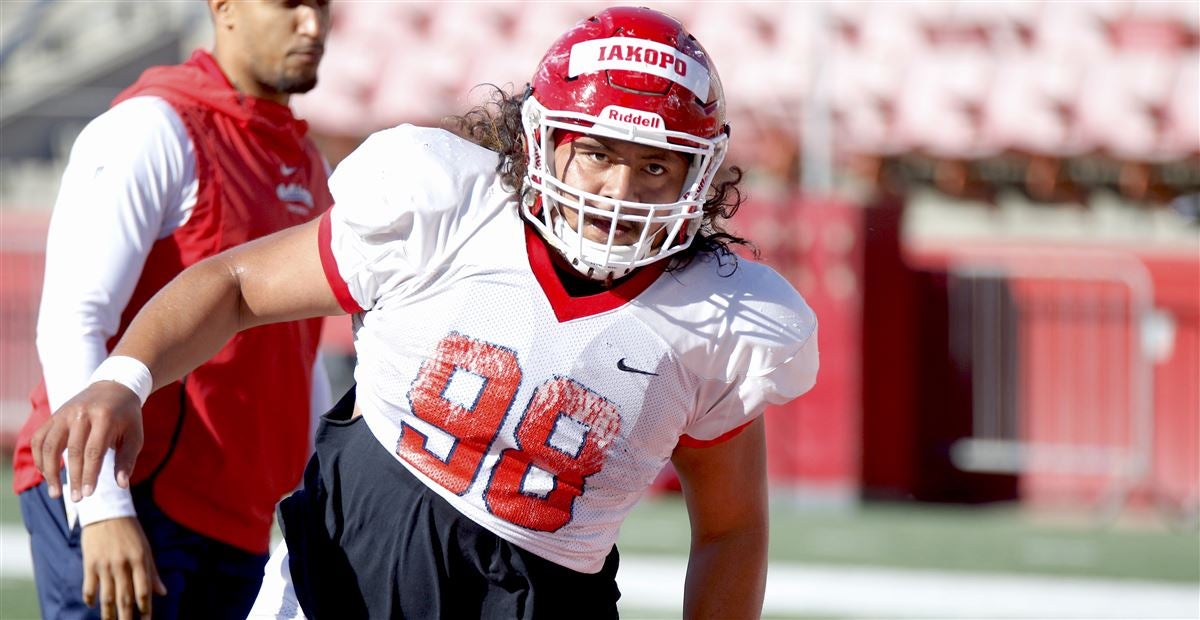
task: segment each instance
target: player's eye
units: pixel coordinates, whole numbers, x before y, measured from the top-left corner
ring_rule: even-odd
[[[604,163],[610,160],[606,153],[599,151],[586,151],[584,155],[590,160],[596,163]]]
[[[667,168],[661,164],[655,163],[651,163],[645,167],[645,171],[653,176],[662,176],[668,172]]]

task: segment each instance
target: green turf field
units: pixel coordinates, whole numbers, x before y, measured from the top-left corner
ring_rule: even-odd
[[[39,617],[34,590],[34,584],[31,577],[16,577],[6,574],[0,574],[0,620],[18,620],[33,619]],[[12,469],[11,464],[6,458],[0,461],[0,526],[21,525],[21,519],[18,502],[11,490]]]
[[[1071,523],[1025,512],[1011,506],[973,507],[908,504],[869,504],[846,514],[806,511],[777,505],[772,514],[770,556],[772,560],[816,564],[855,564],[890,567],[1032,574],[1049,574],[1187,582],[1200,582],[1200,534],[1174,531],[1160,523],[1103,525],[1080,515]],[[688,530],[682,502],[669,497],[643,502],[622,529],[621,553],[687,553]]]
[[[995,573],[1066,575],[1145,580],[1194,584],[1200,582],[1200,533],[1174,531],[1155,519],[1127,520],[1106,527],[1082,514],[1071,520],[1034,515],[1010,506],[973,507],[902,504],[868,504],[853,512],[817,512],[779,505],[772,512],[771,562],[855,565]],[[621,531],[621,555],[686,555],[688,544],[688,526],[682,503],[674,496],[649,499],[636,509]],[[0,619],[18,620],[38,617],[30,578],[0,575]],[[4,462],[0,482],[0,523],[14,525],[21,523],[16,501],[10,492],[10,466]],[[663,614],[626,611],[626,615],[641,617],[670,617]]]

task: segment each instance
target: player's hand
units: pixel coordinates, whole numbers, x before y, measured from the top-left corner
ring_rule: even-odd
[[[61,496],[61,457],[63,450],[67,450],[67,468],[73,502],[93,493],[105,453],[110,446],[116,448],[115,473],[117,485],[127,489],[136,457],[143,444],[143,431],[139,398],[131,389],[112,381],[99,381],[90,385],[64,405],[36,431],[31,440],[32,455],[36,466],[46,480],[49,496],[56,498]]]
[[[102,619],[133,619],[135,604],[143,619],[152,617],[152,592],[164,596],[167,591],[158,575],[150,546],[136,517],[122,517],[89,524],[82,529],[81,540],[84,574],[82,596],[87,606],[95,606],[98,593]]]

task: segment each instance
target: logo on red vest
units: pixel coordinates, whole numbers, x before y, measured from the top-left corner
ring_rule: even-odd
[[[299,215],[306,216],[310,215],[314,205],[312,195],[304,185],[297,183],[282,183],[277,185],[276,190],[277,197],[282,201],[288,210]]]

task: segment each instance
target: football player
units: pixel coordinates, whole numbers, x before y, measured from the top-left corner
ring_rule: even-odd
[[[761,609],[766,574],[767,512],[763,408],[798,397],[814,384],[818,363],[815,317],[798,293],[770,268],[734,256],[727,245],[741,241],[719,225],[735,206],[733,185],[714,181],[729,139],[721,85],[711,58],[677,20],[649,9],[609,8],[579,23],[551,45],[525,93],[461,117],[460,127],[474,142],[441,129],[401,126],[375,134],[338,167],[330,183],[336,205],[318,221],[242,246],[187,270],[142,311],[113,353],[114,380],[94,383],[59,411],[36,437],[41,469],[57,481],[64,446],[72,491],[95,481],[101,449],[116,444],[118,478],[132,467],[140,439],[139,399],[202,361],[239,330],[274,321],[340,313],[354,314],[358,385],[324,418],[302,488],[279,505],[285,539],[273,555],[255,613],[288,617],[614,617],[617,613],[617,534],[622,521],[668,460],[679,472],[693,532],[683,612],[690,617],[756,617]]]

